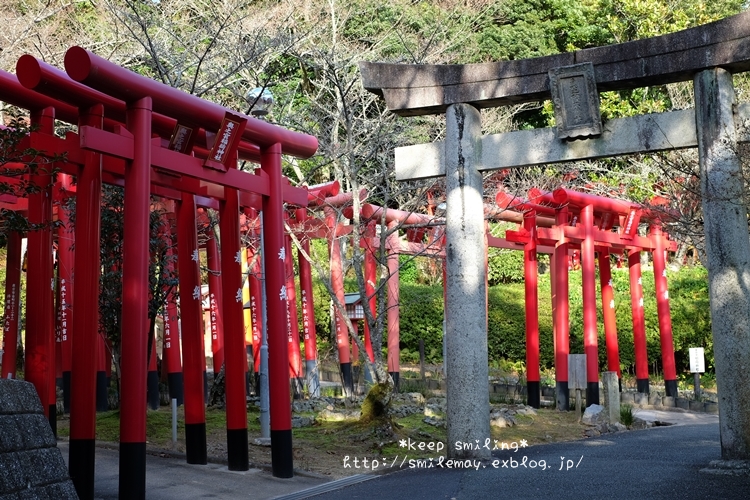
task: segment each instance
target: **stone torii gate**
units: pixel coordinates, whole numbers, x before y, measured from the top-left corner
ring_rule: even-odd
[[[737,143],[746,140],[741,126],[748,118],[747,108],[736,107],[731,74],[750,70],[750,11],[712,23],[664,36],[533,59],[466,65],[410,65],[361,62],[364,87],[384,98],[389,109],[402,117],[446,113],[446,141],[396,149],[396,176],[399,181],[446,176],[447,347],[447,427],[449,443],[485,442],[489,435],[489,413],[487,393],[486,283],[482,252],[486,235],[482,213],[482,171],[683,148],[698,147],[717,383],[722,396],[719,402],[722,459],[750,459],[750,388],[740,375],[750,363],[750,248]],[[693,80],[696,108],[601,122],[597,92],[627,89]],[[552,98],[555,108],[557,127],[482,136],[479,109]],[[466,446],[449,446],[450,456],[489,458],[490,449]]]

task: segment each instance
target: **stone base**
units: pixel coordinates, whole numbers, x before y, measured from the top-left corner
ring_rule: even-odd
[[[707,413],[713,414],[717,414],[719,413],[718,404],[714,402],[706,402],[704,405],[704,411]]]
[[[692,411],[703,411],[704,409],[704,403],[701,401],[690,400],[692,401],[689,401],[689,410]]]
[[[710,462],[708,467],[702,469],[698,472],[705,474],[736,476],[746,476],[750,477],[750,460],[715,460]]]

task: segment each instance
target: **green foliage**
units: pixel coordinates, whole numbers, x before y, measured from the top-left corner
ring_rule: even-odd
[[[419,279],[419,272],[415,261],[415,257],[408,255],[401,254],[399,257],[399,282],[402,284],[417,284]]]
[[[603,16],[602,23],[612,35],[617,43],[670,33],[713,21],[740,12],[744,4],[743,0],[720,0],[709,2],[702,0],[600,0]]]
[[[8,195],[12,197],[23,198],[49,188],[53,185],[56,179],[57,168],[55,162],[64,160],[64,155],[47,155],[43,152],[29,147],[25,147],[24,142],[29,133],[37,129],[37,126],[29,126],[27,118],[18,108],[3,108],[2,112],[7,118],[5,123],[0,123],[0,143],[0,195]],[[31,223],[23,212],[0,208],[0,247],[6,246],[6,234],[10,231],[25,232],[57,227],[61,224],[57,221]]]
[[[706,269],[701,267],[686,268],[668,274],[673,335],[678,373],[689,369],[689,347],[705,347],[707,370],[713,370],[713,346],[710,325]],[[443,290],[439,285],[432,287],[402,284],[400,288],[400,336],[401,358],[403,362],[416,363],[419,359],[419,338],[424,340],[427,363],[440,363],[442,355]],[[525,299],[523,284],[512,283],[491,287],[488,293],[489,304],[488,319],[488,353],[491,363],[525,361]],[[628,271],[624,269],[613,269],[620,364],[624,372],[633,371],[635,362]],[[653,273],[648,269],[643,272],[644,302],[648,357],[651,363],[649,371],[661,370],[661,356]],[[554,366],[551,300],[549,274],[540,274],[539,282],[540,363],[543,369]],[[583,326],[581,272],[570,272],[569,277],[570,319],[570,353],[583,353]],[[606,349],[600,299],[597,298],[599,363],[601,369],[606,369]],[[597,297],[600,293],[597,279]]]
[[[401,284],[400,289],[400,347],[416,354],[416,360],[419,361],[419,342],[420,338],[424,340],[425,357],[428,363],[435,363],[442,358],[443,293],[441,286],[424,286]]]
[[[560,0],[533,0],[525,2],[500,2],[486,12],[480,43],[480,58],[490,60],[522,59],[542,56],[610,43],[612,37],[599,23],[595,22],[598,11],[598,2],[592,1]]]
[[[633,407],[628,404],[622,404],[620,407],[620,422],[627,427],[629,427],[633,424],[634,420]]]
[[[694,390],[695,385],[694,374],[692,373],[685,372],[678,374],[678,388],[681,390],[686,390],[690,391]],[[716,376],[714,372],[708,372],[700,374],[700,389],[714,389],[716,386]]]
[[[491,247],[488,252],[488,282],[490,286],[495,286],[500,284],[515,283],[523,282],[524,276],[524,267],[523,252],[512,250]],[[506,222],[491,222],[489,229],[491,234],[497,237],[504,238],[506,230],[516,230],[518,225]]]
[[[489,250],[488,271],[488,279],[490,286],[502,284],[523,282],[524,278],[524,263],[523,252],[504,249],[492,248]]]

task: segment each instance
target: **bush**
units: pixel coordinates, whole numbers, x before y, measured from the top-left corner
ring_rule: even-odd
[[[620,406],[620,422],[627,427],[629,427],[633,424],[634,420],[633,407],[628,404],[624,404]]]

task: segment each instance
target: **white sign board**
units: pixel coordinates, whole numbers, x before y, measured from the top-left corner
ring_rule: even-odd
[[[691,373],[701,373],[705,372],[704,352],[704,348],[689,348],[690,368]]]

